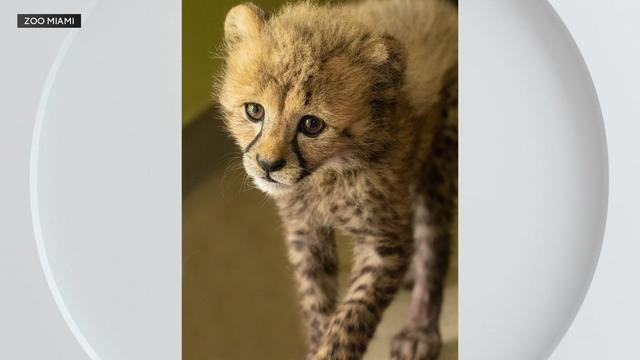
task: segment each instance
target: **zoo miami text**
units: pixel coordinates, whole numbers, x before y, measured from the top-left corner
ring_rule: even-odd
[[[81,28],[81,14],[18,14],[17,25],[20,28]]]

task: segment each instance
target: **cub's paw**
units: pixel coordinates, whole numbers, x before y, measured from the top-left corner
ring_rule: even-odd
[[[436,360],[442,346],[442,342],[440,334],[436,331],[424,331],[405,328],[392,339],[391,346],[391,360]]]

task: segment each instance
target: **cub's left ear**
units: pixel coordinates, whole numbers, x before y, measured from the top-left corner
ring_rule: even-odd
[[[231,46],[245,39],[253,37],[260,33],[265,22],[266,22],[267,16],[265,12],[257,6],[251,3],[246,3],[233,7],[227,14],[224,25],[225,39],[226,43]]]
[[[382,76],[386,78],[398,80],[401,78],[406,66],[406,59],[405,50],[403,44],[389,34],[384,34],[373,38],[365,44],[363,51],[363,55],[368,62],[373,65]]]

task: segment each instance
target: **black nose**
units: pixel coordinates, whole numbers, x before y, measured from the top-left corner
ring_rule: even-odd
[[[272,161],[267,160],[262,158],[258,155],[257,154],[256,159],[260,166],[265,172],[269,173],[277,171],[281,169],[285,166],[286,162],[284,159],[279,159]]]

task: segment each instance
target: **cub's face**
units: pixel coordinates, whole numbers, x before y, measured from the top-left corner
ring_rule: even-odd
[[[291,6],[269,19],[260,9],[250,4],[236,6],[230,11],[225,22],[226,67],[220,86],[219,99],[228,129],[241,149],[243,165],[257,187],[272,195],[283,194],[299,186],[308,186],[307,179],[327,169],[342,170],[365,165],[368,157],[374,156],[390,137],[385,117],[394,101],[403,68],[402,53],[396,41],[388,37],[370,34],[353,24],[341,23],[328,9],[307,4]]]

